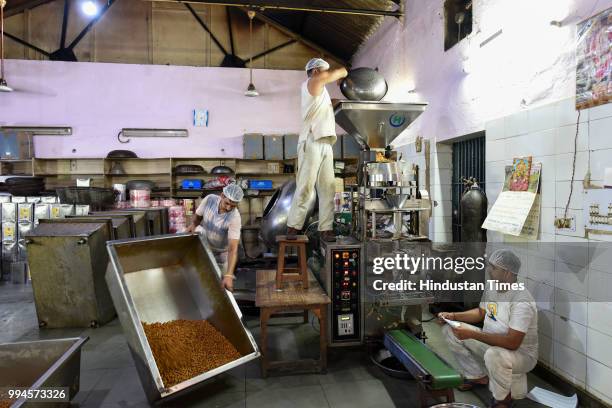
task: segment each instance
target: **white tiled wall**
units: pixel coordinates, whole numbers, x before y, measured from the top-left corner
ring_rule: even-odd
[[[524,278],[538,300],[539,312],[540,360],[571,382],[585,389],[608,403],[612,402],[612,302],[601,302],[609,298],[612,291],[612,251],[607,251],[591,237],[586,238],[582,216],[583,179],[590,168],[593,183],[602,182],[605,167],[612,167],[612,103],[581,112],[578,130],[576,167],[569,215],[576,218],[576,231],[558,230],[553,225],[554,217],[563,215],[569,195],[577,117],[574,100],[570,98],[562,101],[493,120],[486,124],[486,159],[487,195],[491,206],[501,191],[505,165],[512,163],[513,156],[532,155],[534,162],[542,162],[541,199],[541,224],[539,241],[530,244],[530,250],[525,252],[527,270]],[[509,240],[499,233],[489,232],[489,241]],[[563,250],[553,251],[554,243],[563,243]]]
[[[578,129],[576,167],[569,213],[577,221],[574,230],[557,230],[554,225],[554,217],[563,215],[569,194],[572,175],[574,143],[578,115],[574,107],[574,100],[570,98],[556,103],[521,112],[486,123],[486,191],[490,208],[501,191],[504,179],[504,168],[515,156],[529,155],[542,164],[540,234],[538,241],[530,242],[521,254],[525,268],[521,277],[538,301],[540,361],[573,383],[612,405],[612,302],[601,302],[612,294],[612,251],[605,251],[596,240],[606,240],[603,236],[586,237],[582,217],[583,180],[589,169],[593,183],[602,182],[605,167],[612,167],[612,104],[581,111]],[[452,241],[451,201],[452,151],[450,145],[432,142],[430,148],[430,196],[438,204],[433,209],[430,224],[430,239],[439,242]],[[401,149],[406,160],[422,163],[424,156],[415,152],[413,144]],[[508,237],[496,232],[488,231],[488,242],[510,241]],[[563,243],[563,250],[557,250],[557,243]]]

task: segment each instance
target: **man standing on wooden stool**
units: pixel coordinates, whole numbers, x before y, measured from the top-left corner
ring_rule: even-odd
[[[226,186],[220,196],[212,194],[205,197],[195,212],[192,224],[187,228],[186,232],[198,232],[206,239],[222,272],[223,287],[231,291],[233,290],[234,273],[238,257],[238,250],[241,228],[241,217],[237,207],[244,195],[242,188],[235,183]]]
[[[297,149],[298,155],[298,172],[296,178],[296,189],[288,216],[287,239],[295,239],[303,227],[308,209],[308,204],[317,190],[319,203],[319,230],[322,240],[329,242],[335,241],[335,235],[333,231],[335,182],[334,181],[333,156],[332,146],[336,142],[335,121],[332,102],[326,89],[325,85],[343,78],[347,76],[347,70],[343,67],[330,70],[330,65],[321,58],[312,58],[305,67],[309,78],[301,85],[302,126],[299,137]]]

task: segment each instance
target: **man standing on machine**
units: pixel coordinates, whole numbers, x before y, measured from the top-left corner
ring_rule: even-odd
[[[527,392],[526,374],[536,366],[538,355],[537,309],[533,298],[527,289],[521,290],[486,290],[479,307],[468,311],[453,313],[444,312],[437,314],[442,324],[445,320],[461,322],[457,327],[451,327],[452,322],[443,326],[443,332],[459,366],[459,370],[465,378],[464,383],[458,390],[466,391],[478,386],[488,386],[493,396],[493,400],[490,406],[494,408],[508,408],[512,406],[513,397],[523,398]],[[512,251],[505,249],[498,249],[489,256],[487,271],[490,279],[503,283],[516,283],[521,264],[520,260]],[[472,325],[483,323],[482,329]]]
[[[288,216],[287,239],[294,239],[303,227],[308,209],[308,204],[315,193],[315,188],[318,194],[319,208],[319,230],[322,240],[329,242],[335,241],[335,235],[333,230],[335,181],[334,181],[333,156],[332,146],[336,142],[335,121],[331,99],[325,85],[345,77],[349,74],[345,68],[330,69],[330,65],[321,58],[312,58],[305,67],[308,77],[301,87],[301,98],[302,126],[299,137],[297,149],[298,153],[298,172],[296,178],[296,189]]]

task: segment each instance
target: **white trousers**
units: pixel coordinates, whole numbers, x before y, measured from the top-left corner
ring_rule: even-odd
[[[298,144],[298,170],[296,178],[296,189],[288,216],[287,225],[298,230],[303,228],[309,205],[315,197],[315,191],[318,195],[319,209],[319,231],[333,231],[335,183],[334,176],[332,144],[325,141],[315,141],[310,134],[306,141]]]
[[[443,325],[443,332],[451,350],[457,362],[459,371],[467,379],[477,379],[489,375],[489,388],[495,400],[504,400],[512,390],[512,397],[516,399],[524,398],[527,392],[526,374],[535,367],[537,360],[523,353],[489,345],[473,339],[463,340],[457,339],[449,325]],[[479,328],[462,322],[461,325],[480,332]]]

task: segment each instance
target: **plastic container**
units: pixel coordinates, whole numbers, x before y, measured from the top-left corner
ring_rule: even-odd
[[[147,208],[151,206],[151,190],[130,190],[130,206],[137,208]]]

